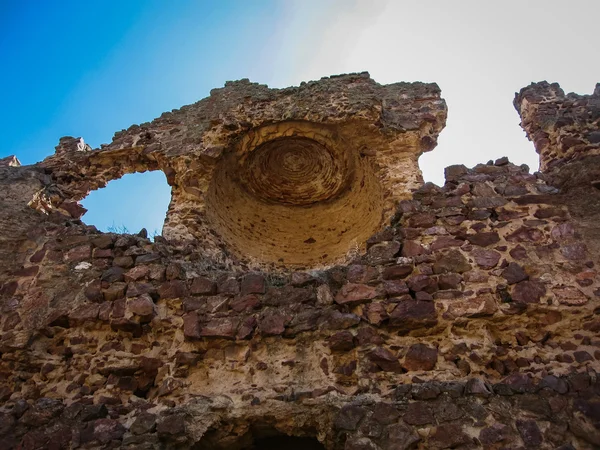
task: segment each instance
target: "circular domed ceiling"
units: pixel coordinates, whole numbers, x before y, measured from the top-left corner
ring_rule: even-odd
[[[238,147],[221,161],[210,184],[206,206],[207,219],[233,252],[244,258],[253,258],[257,261],[288,265],[309,266],[331,263],[344,257],[378,229],[382,221],[382,191],[371,162],[338,136],[333,127],[305,122],[292,122],[268,126],[253,131],[244,138]]]

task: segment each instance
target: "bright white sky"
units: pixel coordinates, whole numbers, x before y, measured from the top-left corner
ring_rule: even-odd
[[[132,124],[149,121],[168,110],[198,101],[227,80],[246,78],[275,87],[284,87],[334,74],[368,71],[379,84],[401,81],[438,82],[449,109],[447,126],[440,135],[438,147],[419,160],[426,181],[443,184],[443,168],[452,164],[472,165],[505,156],[517,164],[527,163],[534,172],[538,167],[537,155],[518,124],[519,118],[512,105],[514,93],[533,81],[558,81],[566,92],[591,93],[600,78],[599,24],[600,0],[425,0],[223,0],[219,1],[107,0],[98,3],[66,0],[56,5],[33,7],[26,2],[0,6],[0,52],[7,64],[0,73],[2,107],[0,111],[1,157],[15,153],[27,165],[51,154],[61,135],[81,136],[94,147],[110,141],[113,133]],[[83,204],[91,210],[83,219],[103,229],[113,224],[135,230],[160,230],[170,193],[161,173],[129,182],[127,177],[110,183],[107,188],[91,194]],[[139,197],[126,196],[138,188]]]
[[[515,163],[527,163],[533,172],[538,169],[538,157],[519,125],[519,117],[512,104],[515,92],[534,81],[557,81],[566,92],[592,93],[596,82],[600,82],[600,64],[599,33],[600,1],[512,0],[495,1],[479,0],[441,0],[417,1],[381,0],[352,2],[340,0],[317,20],[319,32],[308,26],[309,18],[300,19],[308,12],[301,6],[289,12],[293,24],[281,27],[299,34],[304,30],[306,37],[298,41],[284,40],[279,47],[279,56],[286,54],[295,60],[293,75],[272,78],[275,85],[296,84],[302,80],[317,78],[325,74],[368,70],[373,78],[380,83],[391,83],[397,81],[425,81],[438,83],[449,108],[447,127],[441,133],[438,147],[421,158],[420,165],[426,180],[443,185],[443,167],[460,163],[468,166],[505,156]]]

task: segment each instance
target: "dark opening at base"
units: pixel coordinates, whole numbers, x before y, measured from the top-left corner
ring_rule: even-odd
[[[252,445],[244,450],[325,450],[325,448],[316,438],[304,437],[282,436],[270,436],[272,437],[267,437],[255,439]]]

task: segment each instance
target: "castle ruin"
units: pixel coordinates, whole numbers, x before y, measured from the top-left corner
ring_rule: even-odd
[[[520,90],[514,101],[522,125],[540,156],[541,173],[502,158],[469,168],[459,164],[446,168],[444,187],[422,182],[418,156],[433,149],[446,122],[447,108],[435,83],[378,84],[365,73],[331,77],[280,90],[243,80],[228,83],[203,100],[115,134],[112,143],[93,150],[80,138],[62,137],[54,155],[34,165],[22,166],[15,156],[0,161],[0,449],[270,449],[385,450],[408,449],[592,449],[600,446],[600,83],[591,95],[565,94],[556,83],[538,82]],[[165,174],[172,193],[163,231],[153,242],[144,235],[102,233],[80,220],[86,210],[77,202],[124,174],[158,170]]]

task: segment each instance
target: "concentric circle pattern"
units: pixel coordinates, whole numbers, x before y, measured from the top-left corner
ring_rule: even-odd
[[[206,217],[212,230],[216,232],[230,250],[245,262],[278,266],[311,267],[327,265],[344,259],[349,252],[356,251],[379,227],[382,221],[383,197],[380,182],[369,160],[361,158],[359,151],[340,138],[335,128],[327,125],[304,122],[289,122],[270,125],[250,131],[220,162],[211,181],[206,198]]]
[[[291,205],[307,205],[332,198],[342,190],[347,173],[347,167],[326,148],[316,141],[301,137],[284,137],[267,142],[256,148],[246,160],[239,179],[250,194],[265,201]]]

